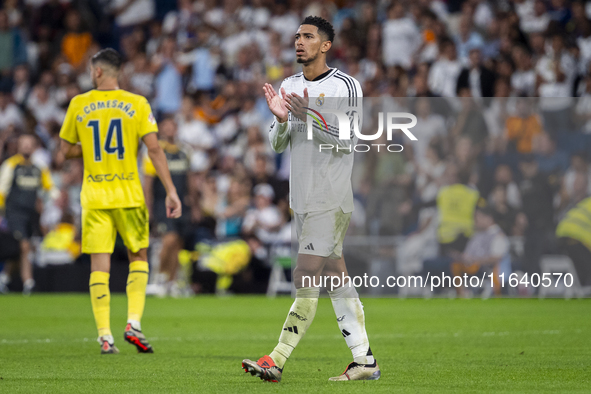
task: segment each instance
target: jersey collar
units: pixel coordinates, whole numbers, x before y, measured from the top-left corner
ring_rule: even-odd
[[[335,68],[331,68],[326,72],[320,75],[313,80],[310,80],[306,79],[302,71],[302,76],[306,82],[311,82],[318,83],[322,82],[327,79],[337,71],[337,69]]]

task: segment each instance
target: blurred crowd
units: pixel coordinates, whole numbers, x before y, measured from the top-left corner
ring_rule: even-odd
[[[564,213],[591,193],[591,173],[589,162],[591,123],[591,2],[559,0],[418,0],[414,1],[306,0],[177,0],[3,0],[0,19],[0,163],[16,153],[19,134],[35,134],[38,143],[32,161],[49,170],[61,196],[47,200],[40,211],[40,234],[47,234],[64,220],[80,222],[79,194],[84,172],[81,161],[64,161],[58,153],[59,131],[71,97],[93,88],[88,72],[89,58],[101,48],[114,47],[124,57],[119,87],[148,97],[158,121],[172,120],[172,135],[188,156],[187,203],[191,221],[190,244],[206,238],[221,240],[242,235],[254,235],[262,244],[290,240],[286,227],[290,220],[288,202],[289,152],[276,156],[267,142],[267,131],[272,119],[262,92],[263,83],[269,82],[277,88],[283,79],[299,71],[292,39],[303,17],[317,14],[332,22],[338,35],[328,55],[329,67],[337,67],[360,81],[365,96],[387,100],[394,107],[411,111],[419,117],[416,142],[403,141],[403,154],[379,153],[358,154],[354,184],[358,208],[351,224],[351,233],[367,235],[415,235],[429,226],[424,214],[442,186],[462,183],[477,191],[479,196],[495,208],[495,221],[507,236],[525,236],[531,262],[523,263],[532,273]],[[363,126],[373,128],[370,115]]]

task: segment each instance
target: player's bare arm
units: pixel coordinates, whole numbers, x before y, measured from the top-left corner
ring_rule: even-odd
[[[61,153],[64,155],[65,159],[69,159],[82,158],[82,146],[79,144],[73,144],[67,141],[62,139],[61,141],[60,148]]]
[[[165,188],[167,195],[165,203],[168,218],[179,218],[182,213],[182,205],[172,181],[168,167],[166,157],[160,145],[159,145],[156,133],[151,133],[144,136],[142,139],[148,150],[149,157],[153,164],[159,178],[162,182]]]
[[[154,216],[153,215],[153,187],[154,179],[153,177],[146,174],[145,173],[144,179],[142,183],[146,205],[147,206],[150,217]]]

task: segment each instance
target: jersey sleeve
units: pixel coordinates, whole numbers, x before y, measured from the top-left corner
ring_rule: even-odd
[[[270,143],[272,148],[275,152],[280,153],[286,149],[289,144],[290,138],[290,132],[289,132],[291,125],[289,118],[285,123],[279,123],[276,118],[271,125],[269,136]]]
[[[149,133],[158,132],[157,122],[152,112],[152,110],[147,100],[142,100],[140,115],[139,137],[142,138]]]
[[[269,133],[269,140],[272,148],[275,152],[280,153],[284,151],[290,143],[291,115],[289,112],[287,121],[283,123],[279,123],[275,116],[273,122],[271,125]],[[284,88],[284,84],[282,81],[279,91]]]
[[[158,176],[155,168],[152,162],[147,154],[143,156],[142,165],[143,173],[147,176],[154,177]]]
[[[72,144],[77,144],[79,141],[79,139],[76,128],[76,117],[77,119],[76,110],[76,106],[73,99],[69,106],[59,134],[60,138]]]
[[[0,167],[0,209],[3,209],[5,205],[5,200],[8,195],[10,191],[13,180],[14,172],[15,167],[12,160],[8,159]]]
[[[41,174],[41,179],[42,189],[54,200],[58,198],[60,194],[60,192],[54,185],[50,171],[46,168],[43,168]]]

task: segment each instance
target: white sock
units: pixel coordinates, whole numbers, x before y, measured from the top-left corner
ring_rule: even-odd
[[[140,322],[136,320],[131,320],[131,319],[126,322],[129,324],[131,324],[132,328],[135,328],[133,329],[137,330],[141,331],[141,324]]]
[[[279,343],[269,355],[278,367],[282,368],[296,346],[304,335],[314,318],[317,309],[319,293],[320,289],[316,287],[304,287],[296,290],[296,298],[290,309],[290,311],[285,322],[279,339]]]
[[[370,348],[365,326],[363,307],[359,299],[358,294],[354,286],[346,285],[332,291],[328,291],[330,296],[337,319],[338,325],[345,340],[352,353],[355,362],[359,364],[374,364],[374,358]]]
[[[160,272],[156,274],[154,278],[154,283],[158,285],[165,285],[168,281],[168,275],[169,274]]]
[[[10,276],[4,272],[0,272],[0,284],[8,285],[10,282]]]

